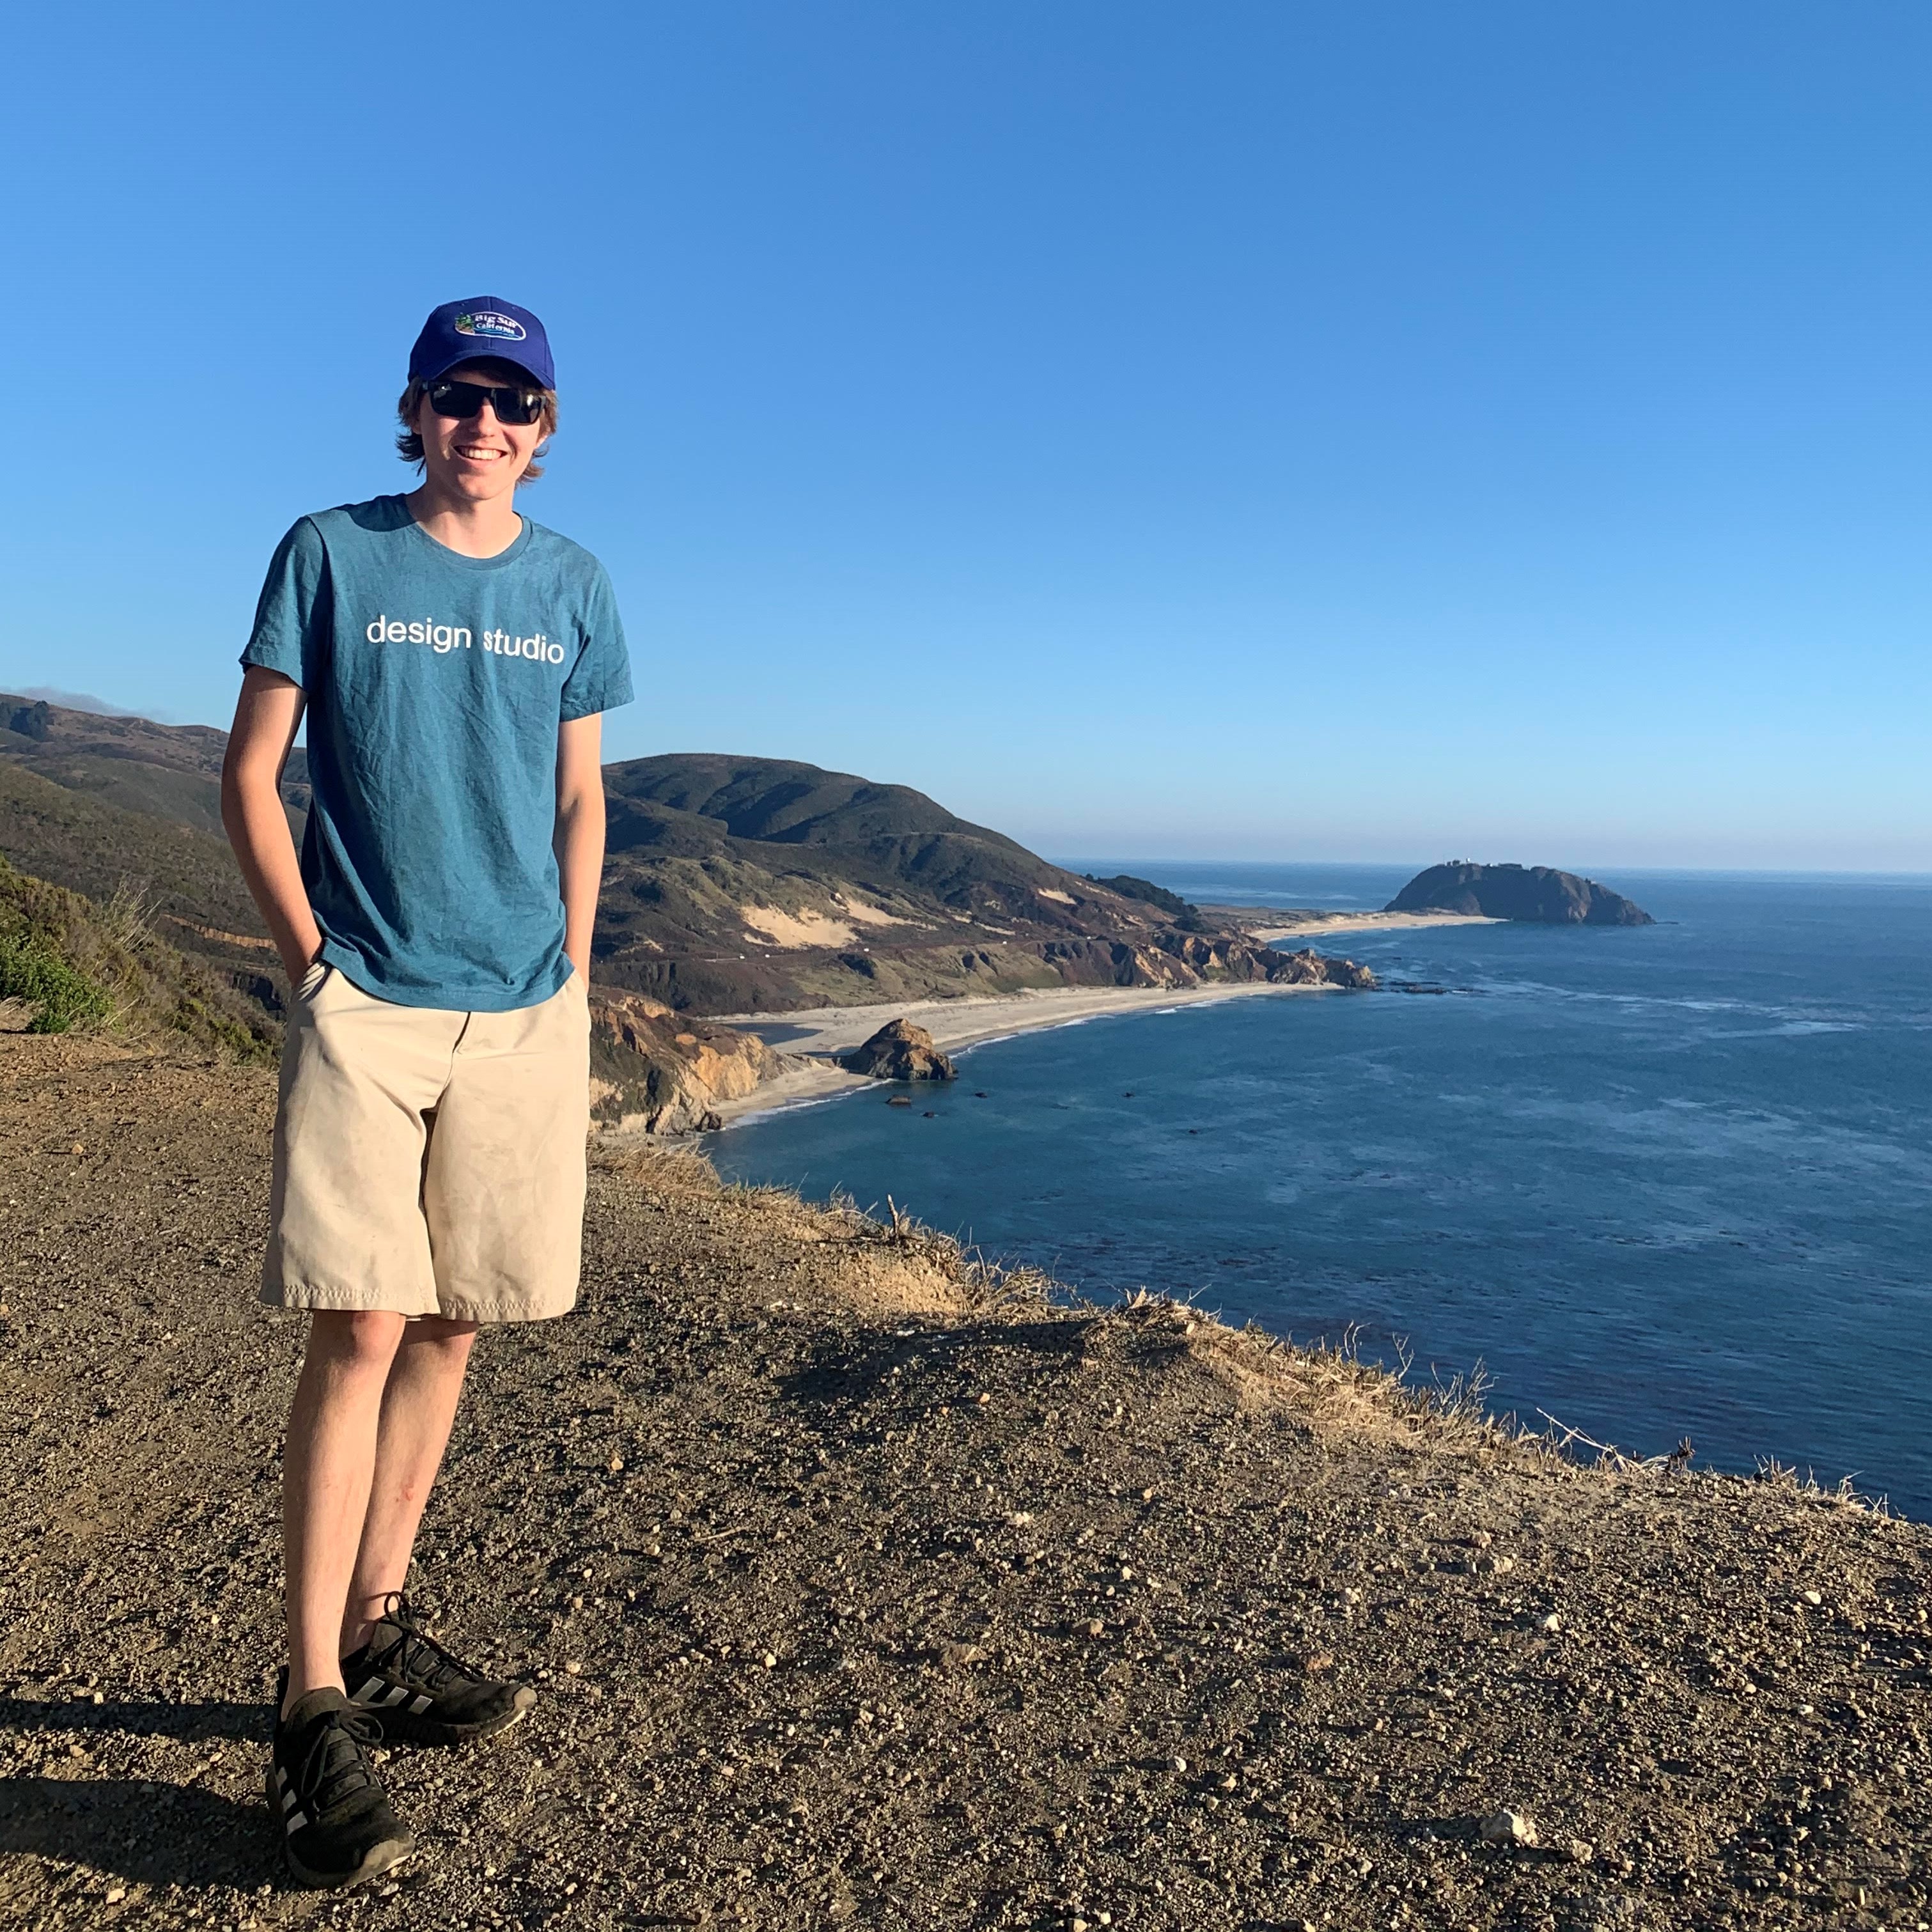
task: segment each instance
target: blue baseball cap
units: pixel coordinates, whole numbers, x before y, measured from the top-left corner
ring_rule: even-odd
[[[430,313],[410,353],[409,378],[432,382],[460,363],[486,358],[508,363],[524,370],[543,389],[555,388],[554,364],[544,326],[532,311],[498,297],[487,296],[442,304]]]

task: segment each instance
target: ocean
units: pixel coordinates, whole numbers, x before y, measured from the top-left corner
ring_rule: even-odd
[[[1700,1464],[1748,1471],[1764,1457],[1932,1517],[1932,1440],[1924,1386],[1932,1348],[1932,878],[1620,872],[1604,877],[1659,920],[1651,928],[1455,927],[1333,936],[1321,948],[1364,960],[1396,991],[1268,997],[1090,1021],[969,1048],[957,1084],[889,1110],[883,1090],[754,1120],[711,1138],[708,1150],[725,1175],[898,1206],[999,1258],[1033,1262],[1096,1297],[1148,1285],[1303,1341],[1358,1332],[1364,1353],[1445,1379],[1483,1365],[1495,1408],[1538,1424],[1540,1413],[1635,1454],[1664,1454],[1690,1436]],[[1079,862],[1081,871],[1138,872],[1198,902],[1378,907],[1416,868]]]

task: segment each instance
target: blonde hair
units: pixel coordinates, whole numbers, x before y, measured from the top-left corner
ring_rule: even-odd
[[[403,427],[396,440],[399,456],[404,461],[421,465],[424,459],[423,441],[417,425],[419,413],[431,384],[422,378],[411,378],[399,399],[397,413]],[[546,451],[549,439],[555,434],[558,418],[558,398],[554,389],[539,390],[542,399],[538,418],[541,437],[536,454],[518,478],[518,485],[538,480],[544,472],[538,458]],[[436,379],[440,381],[466,370],[500,371],[513,378],[523,374],[511,365],[480,358],[462,364]]]

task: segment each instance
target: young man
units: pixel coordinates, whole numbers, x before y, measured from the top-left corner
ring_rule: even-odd
[[[608,580],[592,555],[518,514],[513,501],[556,422],[552,356],[536,316],[497,298],[436,308],[412,351],[398,446],[423,470],[417,490],[302,518],[278,548],[261,596],[224,776],[224,820],[294,988],[284,1053],[262,1300],[310,1313],[285,1454],[284,1518],[288,1655],[267,1782],[292,1873],[314,1886],[352,1885],[390,1869],[412,1849],[367,1755],[376,1736],[446,1744],[499,1730],[527,1711],[535,1693],[468,1666],[423,1633],[402,1592],[424,1504],[438,1469],[478,1327],[560,1316],[574,1304],[580,1266],[588,1098],[587,978],[605,835],[598,714],[632,697],[624,640]],[[299,861],[278,792],[281,770],[304,712],[312,801]]]

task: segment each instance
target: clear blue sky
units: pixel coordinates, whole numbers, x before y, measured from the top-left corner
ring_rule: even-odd
[[[276,538],[301,512],[407,484],[388,442],[408,343],[433,302],[489,291],[536,308],[557,347],[565,426],[528,508],[603,556],[625,607],[642,698],[609,727],[612,756],[697,748],[790,756],[913,784],[1049,850],[1237,856],[1932,868],[1928,622],[1932,621],[1932,10],[1913,4],[1144,4],[1139,0],[705,4],[36,8],[10,28],[5,310],[16,450],[0,484],[0,684],[78,689],[175,719],[226,722],[260,574]]]

